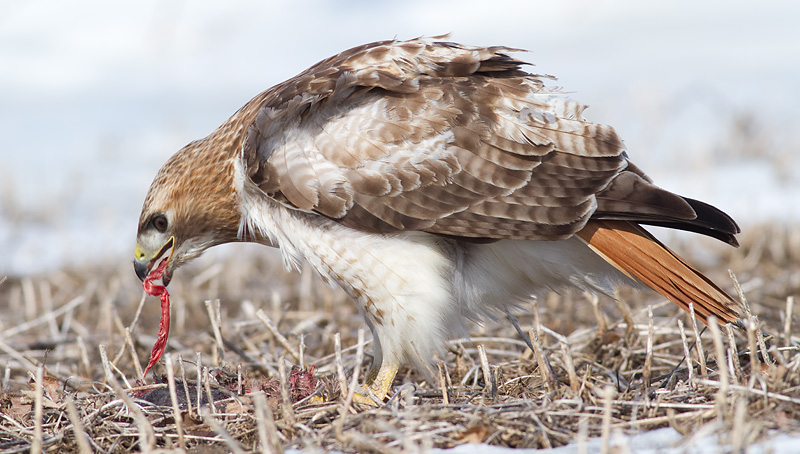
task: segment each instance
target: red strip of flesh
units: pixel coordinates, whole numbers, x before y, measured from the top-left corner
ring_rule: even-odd
[[[149,362],[144,372],[144,377],[146,377],[148,372],[151,368],[160,358],[164,352],[169,334],[170,318],[170,309],[169,294],[165,286],[161,285],[156,285],[151,281],[161,279],[168,263],[168,260],[162,260],[158,266],[150,272],[143,282],[143,288],[149,295],[160,297],[161,305],[161,315],[159,329],[157,339],[152,349]]]

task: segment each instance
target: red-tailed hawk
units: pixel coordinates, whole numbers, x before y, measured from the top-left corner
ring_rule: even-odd
[[[629,161],[622,142],[612,127],[582,120],[583,106],[544,86],[545,77],[525,72],[525,63],[509,55],[515,48],[471,46],[417,39],[366,44],[332,57],[256,96],[209,136],[186,145],[163,165],[151,186],[140,216],[134,266],[141,279],[168,260],[163,278],[167,284],[174,270],[214,245],[241,240],[279,247],[288,269],[305,259],[327,281],[338,283],[356,302],[374,336],[374,365],[366,382],[380,399],[386,395],[401,363],[427,361],[443,348],[446,337],[462,333],[466,319],[484,319],[503,314],[537,291],[567,286],[606,291],[619,284],[645,284],[686,309],[691,302],[701,320],[713,315],[725,322],[738,321],[737,305],[726,293],[647,233],[640,223],[698,232],[735,245],[739,228],[729,216],[709,205],[662,190]]]

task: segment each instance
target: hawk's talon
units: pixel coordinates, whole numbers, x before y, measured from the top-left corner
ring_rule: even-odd
[[[378,408],[384,405],[384,401],[379,397],[371,387],[362,385],[359,385],[353,395],[353,403],[372,408]]]

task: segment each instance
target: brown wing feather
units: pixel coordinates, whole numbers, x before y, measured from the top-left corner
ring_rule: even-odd
[[[705,323],[710,316],[714,316],[726,323],[736,323],[739,319],[738,305],[732,298],[705,276],[635,223],[623,221],[591,221],[576,235],[608,262],[627,275],[636,278],[688,312],[690,303],[694,304],[695,315]]]
[[[324,215],[355,229],[371,232],[413,230],[469,238],[556,240],[573,236],[591,219],[620,220],[660,225],[700,232],[735,244],[736,224],[720,210],[658,188],[626,157],[623,144],[612,127],[582,121],[583,106],[544,87],[544,77],[523,72],[525,63],[506,54],[514,49],[473,47],[423,40],[402,41],[387,41],[360,46],[320,62],[294,78],[258,95],[235,116],[248,131],[241,149],[248,176],[267,194],[287,206]]]
[[[471,237],[547,239],[567,238],[583,226],[595,209],[595,197],[626,165],[622,143],[612,128],[580,120],[582,106],[546,90],[541,79],[520,69],[526,64],[505,54],[512,49],[467,47],[455,44],[415,40],[407,42],[382,42],[353,49],[319,63],[296,77],[263,93],[242,109],[244,119],[254,117],[242,148],[248,174],[268,195],[306,211],[314,211],[364,231],[416,230]],[[479,218],[473,230],[468,225]]]

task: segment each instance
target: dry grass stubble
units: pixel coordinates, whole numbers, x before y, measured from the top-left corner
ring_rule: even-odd
[[[696,237],[674,248],[699,264],[717,282],[734,291],[728,268],[734,272],[759,326],[745,333],[714,326],[693,346],[699,327],[670,303],[651,293],[623,291],[615,299],[564,292],[533,301],[517,317],[543,355],[533,355],[506,320],[474,328],[471,339],[453,340],[434,373],[438,383],[428,385],[413,369],[400,370],[392,399],[380,409],[358,408],[344,399],[356,369],[363,378],[371,360],[369,340],[359,343],[359,330],[365,324],[343,292],[327,288],[310,272],[287,274],[280,269],[275,255],[262,247],[232,248],[224,259],[201,261],[179,272],[170,288],[173,301],[173,325],[166,357],[155,369],[159,384],[141,386],[141,362],[146,360],[158,328],[159,306],[153,297],[140,306],[142,290],[127,263],[58,271],[42,275],[10,278],[0,284],[0,362],[3,372],[0,395],[0,451],[149,452],[178,447],[193,452],[277,452],[288,447],[394,452],[478,442],[511,447],[551,447],[602,435],[608,441],[616,431],[631,433],[669,426],[686,435],[685,444],[706,434],[718,434],[721,442],[737,449],[775,432],[800,434],[800,354],[792,320],[794,299],[800,294],[800,231],[784,227],[765,227],[746,231],[741,250],[731,250]],[[691,369],[684,362],[669,379],[665,379],[690,349]],[[766,344],[761,329],[774,337]]]

